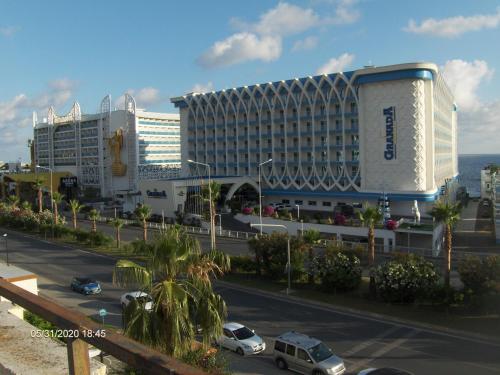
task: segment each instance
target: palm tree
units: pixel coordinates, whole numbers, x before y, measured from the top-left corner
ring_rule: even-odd
[[[89,215],[88,216],[91,221],[92,221],[91,230],[92,233],[96,233],[97,231],[97,227],[96,223],[97,221],[100,217],[99,211],[94,208],[89,211]]]
[[[381,221],[383,217],[382,213],[375,207],[366,207],[364,211],[359,213],[358,216],[361,222],[368,227],[368,245],[369,255],[368,260],[369,266],[373,266],[375,257],[375,238],[374,229],[375,225]]]
[[[71,201],[70,199],[69,205],[72,212],[72,215],[73,229],[77,230],[77,215],[84,206],[78,200],[74,199],[72,199]]]
[[[202,193],[202,197],[203,201],[208,203],[209,209],[210,228],[211,244],[211,250],[215,249],[216,245],[215,232],[215,225],[216,203],[220,197],[221,185],[215,181],[211,181],[209,185],[203,188]]]
[[[431,212],[431,216],[439,223],[443,223],[445,226],[445,239],[446,257],[444,274],[445,276],[445,284],[448,288],[450,284],[451,257],[452,247],[452,226],[459,220],[460,216],[459,214],[460,212],[458,204],[453,204],[447,201],[438,201],[434,206]]]
[[[39,213],[42,212],[43,208],[43,194],[42,190],[43,184],[43,180],[39,179],[36,179],[33,184],[33,185],[37,192],[38,210]]]
[[[320,235],[319,231],[312,229],[308,230],[306,230],[303,234],[303,239],[308,249],[308,259],[310,264],[312,264],[313,259],[314,255],[314,250],[313,246],[318,243],[320,239]],[[310,273],[309,271],[308,278],[308,282],[311,284],[315,283],[314,282],[314,276],[311,271]]]
[[[121,240],[120,235],[120,231],[124,224],[124,221],[121,219],[119,218],[115,218],[111,220],[112,227],[113,226],[115,229],[115,233],[117,245],[117,248],[120,248]]]
[[[53,202],[54,206],[53,208],[54,210],[53,215],[54,213],[54,223],[57,224],[58,224],[58,206],[62,201],[64,196],[60,193],[56,191],[52,195]]]
[[[147,220],[151,215],[152,211],[150,207],[146,205],[142,205],[138,207],[137,207],[134,213],[142,225],[143,227],[143,241],[146,242],[147,240]]]
[[[7,203],[12,209],[16,208],[19,204],[19,198],[15,195],[9,195],[7,199]]]
[[[31,204],[27,201],[23,201],[21,205],[21,208],[25,211],[30,211],[31,209]]]
[[[152,294],[154,302],[152,313],[147,312],[140,304],[130,304],[125,311],[125,333],[136,340],[159,348],[168,354],[178,357],[189,350],[195,334],[195,328],[201,328],[203,347],[208,348],[211,342],[222,334],[223,321],[226,315],[226,306],[224,300],[213,291],[211,277],[220,275],[230,269],[229,257],[216,250],[205,253],[201,252],[199,242],[178,225],[164,230],[150,243],[143,243],[135,249],[147,259],[143,266],[128,260],[121,260],[116,263],[113,275],[113,282],[120,287],[132,287]]]

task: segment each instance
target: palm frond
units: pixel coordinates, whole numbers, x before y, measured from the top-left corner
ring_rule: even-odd
[[[142,290],[149,290],[151,286],[152,279],[150,271],[146,268],[128,260],[119,260],[116,264],[113,273],[113,284],[117,285],[121,287],[130,286],[135,286]]]

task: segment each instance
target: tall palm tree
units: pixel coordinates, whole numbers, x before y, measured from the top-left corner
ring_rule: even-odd
[[[38,213],[42,212],[43,208],[43,194],[42,190],[43,184],[43,180],[40,179],[36,179],[33,184],[34,189],[37,191]]]
[[[54,219],[54,223],[57,224],[58,224],[58,206],[62,201],[64,196],[60,193],[56,191],[52,195],[53,202],[54,206],[54,213],[53,211]]]
[[[112,227],[113,226],[115,229],[115,235],[117,244],[117,248],[120,248],[121,240],[120,235],[120,231],[124,224],[124,220],[123,220],[119,218],[115,218],[111,220]]]
[[[100,214],[99,211],[94,208],[89,211],[89,218],[92,222],[91,229],[92,234],[97,232],[97,225],[96,223],[99,218],[100,218]]]
[[[215,181],[211,181],[209,185],[208,185],[202,189],[202,198],[204,202],[208,203],[209,209],[210,228],[211,244],[211,250],[215,249],[216,245],[215,221],[216,207],[216,202],[220,199],[221,185]]]
[[[312,229],[304,231],[303,236],[302,235],[303,240],[307,246],[308,252],[308,260],[311,265],[314,257],[314,250],[313,246],[319,242],[320,240],[320,232],[316,230]],[[315,283],[314,282],[314,276],[312,272],[308,272],[308,282],[311,284]]]
[[[151,215],[152,211],[150,206],[144,205],[140,205],[142,206],[137,207],[134,213],[142,225],[143,227],[143,241],[146,242],[147,240],[147,220]]]
[[[375,207],[366,207],[364,211],[359,213],[358,216],[361,222],[368,227],[368,247],[369,253],[368,262],[370,266],[373,266],[375,258],[375,236],[374,231],[375,225],[381,221],[383,217],[382,213]]]
[[[78,200],[74,199],[72,199],[71,201],[70,199],[69,205],[72,212],[72,215],[73,229],[77,230],[77,215],[84,206]]]
[[[445,227],[445,244],[446,254],[444,275],[445,277],[445,286],[450,286],[451,255],[452,249],[452,226],[459,220],[460,216],[460,210],[458,204],[454,204],[447,201],[438,201],[434,206],[431,212],[431,216],[439,223],[443,223]]]
[[[135,249],[146,258],[146,264],[140,265],[128,260],[121,260],[116,263],[113,275],[113,282],[118,286],[135,288],[151,293],[154,301],[153,310],[150,314],[139,304],[130,304],[125,311],[126,322],[125,333],[131,337],[144,343],[155,346],[167,353],[178,357],[189,350],[197,327],[201,329],[203,347],[208,348],[211,342],[222,333],[223,321],[226,316],[226,306],[224,300],[213,291],[211,278],[222,274],[230,269],[230,262],[228,256],[216,250],[205,253],[201,252],[199,242],[188,234],[179,226],[173,226],[161,232],[151,243],[143,243]]]

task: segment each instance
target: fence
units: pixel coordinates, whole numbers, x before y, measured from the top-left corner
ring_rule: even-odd
[[[68,339],[67,344],[69,371],[70,375],[90,375],[88,344],[91,344],[102,351],[107,353],[135,368],[140,369],[141,373],[148,374],[191,375],[205,375],[205,372],[187,365],[177,360],[119,334],[107,330],[105,337],[89,334],[89,332],[97,332],[102,329],[101,325],[88,319],[85,315],[76,311],[67,309],[49,300],[31,293],[0,278],[0,295],[18,305],[52,323],[61,329],[79,333],[78,338]]]

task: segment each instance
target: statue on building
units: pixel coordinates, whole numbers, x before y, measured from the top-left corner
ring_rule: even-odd
[[[119,127],[114,133],[108,140],[108,145],[113,158],[112,167],[112,172],[113,176],[125,176],[127,168],[126,164],[122,163],[120,155],[123,145],[124,140],[123,129]]]
[[[417,200],[414,200],[414,203],[412,208],[412,212],[414,216],[414,224],[416,225],[420,225],[420,214],[418,206],[418,204]]]

